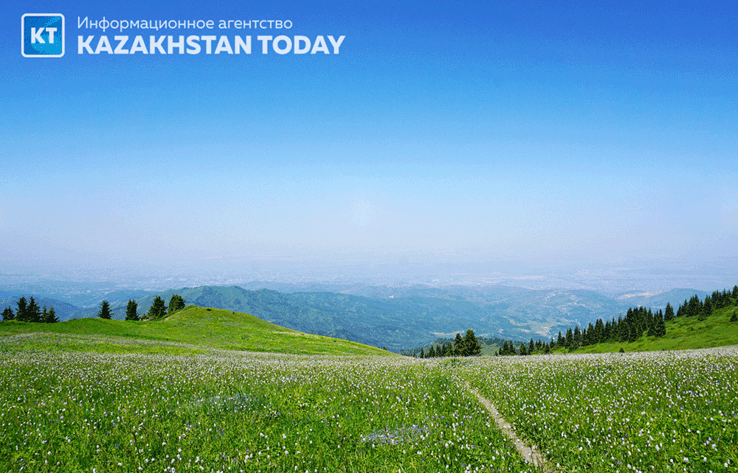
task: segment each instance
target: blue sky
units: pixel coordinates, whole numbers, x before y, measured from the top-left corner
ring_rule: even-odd
[[[135,267],[179,265],[212,270],[226,263],[233,265],[298,263],[308,265],[489,262],[490,268],[507,262],[605,264],[623,259],[688,263],[735,257],[738,235],[738,8],[734,2],[469,2],[460,5],[420,2],[154,2],[141,6],[138,2],[40,1],[2,7],[0,42],[0,242],[0,267]],[[77,55],[76,36],[102,33],[77,30],[77,17],[103,18],[112,19],[290,19],[292,30],[221,32],[210,34],[345,36],[339,55],[161,56]],[[23,13],[58,12],[66,16],[66,56],[57,60],[21,57],[18,31]],[[137,29],[128,35],[171,34]]]

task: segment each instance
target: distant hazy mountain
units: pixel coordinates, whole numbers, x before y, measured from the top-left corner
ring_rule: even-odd
[[[326,292],[279,292],[267,289],[249,290],[237,286],[225,287],[207,286],[165,291],[159,294],[167,301],[175,293],[182,295],[188,303],[248,313],[280,325],[306,332],[332,336],[397,350],[415,347],[472,327],[478,335],[519,340],[542,337],[555,337],[559,331],[576,324],[586,324],[600,317],[609,319],[644,301],[647,296],[618,300],[592,291],[576,290],[534,290],[502,286],[471,287],[457,286],[438,288],[427,286],[392,287],[388,286],[357,286],[342,286],[344,293]],[[137,299],[140,314],[144,314],[150,306],[154,295]],[[112,304],[115,318],[124,318],[125,301]],[[93,316],[97,312],[97,308],[88,310],[82,315]],[[296,287],[282,287],[288,290]]]
[[[133,297],[138,302],[140,315],[146,314],[156,294],[162,296],[167,303],[174,293],[182,295],[187,303],[247,313],[277,324],[301,331],[351,340],[395,350],[417,347],[443,337],[452,337],[458,332],[473,328],[477,335],[516,340],[556,336],[559,330],[565,330],[575,324],[586,325],[600,317],[605,319],[616,318],[630,307],[641,305],[658,309],[670,302],[675,306],[695,294],[704,297],[705,292],[681,289],[656,294],[632,293],[612,297],[586,290],[535,290],[497,285],[477,287],[463,286],[434,287],[419,285],[401,287],[354,285],[331,286],[325,285],[298,285],[267,283],[283,290],[261,289],[252,290],[235,286],[205,286],[165,291],[157,294],[140,291],[115,290],[98,296],[97,300],[85,308],[37,297],[39,304],[53,305],[62,320],[78,317],[95,317],[102,297],[109,301],[116,319],[124,319],[127,300]],[[75,300],[83,299],[80,288]],[[251,287],[257,288],[262,283],[251,283]]]

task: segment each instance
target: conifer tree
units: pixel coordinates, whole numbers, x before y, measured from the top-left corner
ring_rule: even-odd
[[[711,315],[713,311],[713,306],[711,298],[708,296],[706,296],[704,302],[703,307],[702,314],[706,317]]]
[[[669,321],[673,319],[674,319],[674,310],[672,306],[668,303],[667,304],[664,313],[664,321]]]
[[[661,315],[660,312],[657,317],[655,325],[656,325],[656,330],[655,328],[656,336],[659,337],[664,337],[666,334],[666,327],[664,319]]]
[[[632,323],[634,324],[629,324],[629,333],[628,342],[633,342],[637,340],[643,334],[640,330],[639,325],[636,323]]]
[[[139,321],[140,319],[138,315],[137,310],[138,304],[134,299],[130,299],[127,304],[125,320],[128,321]]]
[[[420,353],[419,358],[423,359],[425,358],[425,354],[423,349],[422,347]]]
[[[738,322],[738,310],[734,310],[733,314],[730,319],[730,322]]]
[[[56,316],[55,310],[53,306],[51,306],[46,314],[45,318],[41,322],[48,323],[57,323],[61,320]]]
[[[655,320],[651,309],[649,308],[646,313],[645,320],[645,330],[652,330],[654,327]]]
[[[571,328],[568,328],[566,334],[565,342],[564,344],[566,348],[571,348],[573,345],[573,333]]]
[[[600,318],[596,320],[594,334],[593,343],[601,343],[605,341],[605,325],[602,319]]]
[[[454,342],[453,351],[454,356],[463,356],[464,344],[463,340],[460,334],[461,333],[457,333]]]
[[[647,336],[652,337],[656,337],[656,324],[652,324],[649,328],[647,332]]]
[[[433,345],[431,345],[431,349],[430,347],[427,357],[428,355],[428,358],[434,358],[436,355],[435,349]]]
[[[41,309],[35,299],[32,296],[28,298],[28,306],[26,309],[26,319],[30,322],[36,323],[41,322]]]
[[[474,333],[472,329],[468,329],[465,336],[463,341],[464,345],[465,352],[464,356],[477,356],[481,355],[481,345]]]
[[[185,301],[183,297],[177,294],[173,294],[171,298],[169,303],[168,314],[170,315],[179,310],[185,308]]]
[[[13,320],[15,319],[15,315],[10,307],[6,307],[3,311],[2,313],[3,321],[8,321]]]
[[[156,296],[148,312],[148,317],[152,320],[156,320],[162,318],[166,315],[167,308],[165,305],[164,301],[160,296]]]
[[[27,309],[26,310],[26,316],[29,322],[37,323],[41,322],[41,311],[33,296],[30,296]]]
[[[112,314],[109,303],[106,299],[101,302],[101,306],[99,311],[97,315],[100,318],[104,319],[108,319],[108,320],[112,318]]]
[[[520,346],[519,353],[520,356],[525,356],[528,354],[526,349],[526,345],[523,341]]]
[[[629,340],[630,334],[630,330],[629,323],[625,319],[619,322],[619,341],[623,342],[627,342]]]
[[[27,312],[27,301],[25,297],[20,297],[17,303],[16,320],[26,322],[28,321]]]

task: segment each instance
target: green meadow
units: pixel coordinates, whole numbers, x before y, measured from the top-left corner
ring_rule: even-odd
[[[316,335],[307,334],[279,326],[249,315],[226,310],[199,307],[191,305],[159,321],[123,321],[86,318],[53,324],[24,323],[12,321],[0,323],[0,336],[39,334],[38,338],[16,337],[14,343],[6,344],[6,348],[66,350],[71,347],[75,350],[105,352],[136,352],[181,354],[188,353],[201,353],[209,349],[215,349],[296,354],[346,355],[350,354],[389,355],[386,351],[357,343]]]
[[[190,306],[160,321],[143,322],[85,319],[53,324],[0,322],[0,471],[17,472],[442,472],[490,471],[499,472],[730,472],[738,462],[738,350],[734,347],[679,351],[656,351],[633,353],[415,359],[354,343],[292,331],[241,313]],[[472,392],[469,385],[493,403],[520,439],[544,453],[548,463],[540,467],[527,461]],[[722,313],[711,320],[685,320],[681,337],[692,337],[696,322],[705,323],[704,330],[720,330]]]

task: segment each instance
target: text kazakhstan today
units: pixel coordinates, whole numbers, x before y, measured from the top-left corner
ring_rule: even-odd
[[[101,36],[91,35],[79,35],[77,43],[78,54],[163,54],[185,54],[194,55],[202,53],[209,54],[252,54],[252,35],[241,36],[211,35],[175,35],[148,35],[148,42],[145,35],[137,35],[132,38],[128,35]],[[258,35],[255,40],[261,44],[261,54],[268,54],[270,50],[278,54],[339,54],[345,36],[338,37],[321,35],[312,38],[302,35],[286,36]],[[123,31],[129,29],[154,29],[158,31],[165,29],[172,30],[185,29],[214,30],[217,24],[212,20],[185,21],[169,20],[154,21],[140,20],[135,21],[123,20],[90,20],[87,16],[83,19],[78,17],[78,28],[105,31],[109,29]],[[219,20],[216,27],[221,30],[236,29],[292,29],[293,23],[289,20]]]

